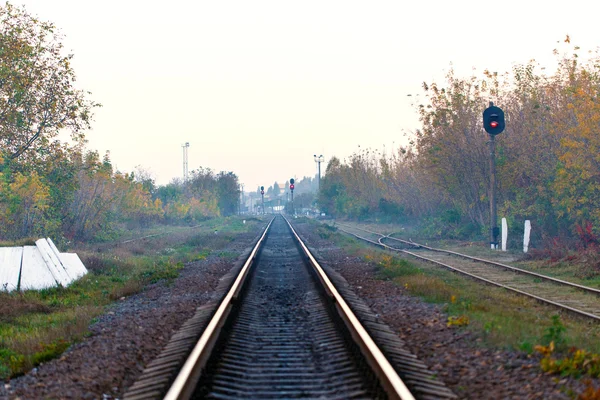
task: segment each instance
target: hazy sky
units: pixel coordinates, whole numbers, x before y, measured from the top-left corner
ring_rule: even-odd
[[[421,82],[442,81],[451,64],[459,77],[469,77],[473,70],[510,71],[512,65],[535,59],[544,66],[553,62],[552,50],[569,34],[573,42],[588,51],[600,45],[598,22],[600,4],[589,0],[573,0],[566,2],[518,0],[494,1],[457,0],[369,1],[274,1],[252,0],[239,1],[65,0],[16,0],[11,3],[25,5],[28,12],[57,25],[65,36],[65,48],[73,54],[78,88],[93,92],[91,98],[104,106],[97,110],[93,130],[87,134],[90,150],[110,151],[114,166],[126,173],[140,166],[151,172],[160,185],[183,175],[182,144],[189,142],[189,171],[201,167],[235,172],[247,190],[317,173],[313,153],[345,158],[360,148],[387,149],[404,142],[403,133],[418,128],[418,119],[408,94],[422,93]]]

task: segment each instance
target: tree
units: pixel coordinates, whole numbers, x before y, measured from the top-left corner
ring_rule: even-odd
[[[428,180],[430,185],[442,194],[445,202],[448,206],[459,210],[471,220],[481,225],[485,225],[488,219],[488,197],[489,153],[486,146],[487,136],[482,131],[481,112],[486,103],[485,99],[488,85],[486,81],[479,81],[475,76],[468,79],[458,79],[451,70],[447,76],[447,88],[442,88],[435,83],[423,84],[429,104],[419,106],[419,110],[422,129],[417,132],[415,140],[415,148],[419,156],[417,160],[418,167],[428,172],[422,177]],[[489,74],[488,78],[495,80],[495,74]]]
[[[218,203],[221,215],[226,216],[236,214],[237,212],[240,200],[240,193],[238,181],[238,177],[232,172],[222,172],[217,175],[217,183]]]
[[[52,23],[41,21],[27,13],[24,8],[18,8],[7,3],[0,7],[0,147],[9,159],[15,159],[21,156],[30,148],[40,149],[48,145],[50,139],[57,136],[60,131],[65,129],[70,130],[72,139],[76,142],[83,142],[85,129],[89,129],[92,116],[92,109],[100,105],[86,99],[87,92],[75,89],[74,84],[76,77],[71,65],[72,54],[63,55],[62,37]],[[29,156],[35,157],[35,151]]]
[[[600,232],[600,141],[598,133],[600,129],[600,67],[598,58],[586,66],[579,66],[575,57],[571,60],[563,60],[563,71],[565,84],[563,88],[563,110],[561,117],[557,122],[557,129],[565,133],[560,139],[560,153],[556,179],[553,186],[555,193],[554,202],[559,209],[558,215],[574,222],[591,221],[596,230]]]
[[[50,192],[48,187],[42,181],[35,172],[28,176],[17,173],[12,184],[6,185],[0,184],[4,197],[0,203],[0,220],[4,233],[14,237],[24,237],[40,234],[44,231],[46,221],[44,216],[48,206]]]

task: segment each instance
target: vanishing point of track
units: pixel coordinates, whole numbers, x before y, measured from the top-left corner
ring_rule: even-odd
[[[506,289],[582,316],[596,320],[600,320],[600,304],[599,300],[600,290],[547,276],[497,262],[442,249],[435,248],[425,245],[401,239],[359,227],[336,222],[335,226],[340,230],[357,238],[392,251],[401,252],[435,264],[486,283],[501,287]]]
[[[160,356],[148,365],[142,375],[126,393],[125,399],[159,398],[172,399],[205,398],[236,399],[322,398],[333,399],[412,399],[455,398],[454,394],[435,378],[425,365],[405,349],[405,345],[392,330],[379,320],[350,289],[348,284],[334,271],[320,265],[296,233],[290,223],[277,216],[267,227],[245,261],[232,269],[231,276],[223,279],[225,289],[218,302],[202,306],[171,340]]]

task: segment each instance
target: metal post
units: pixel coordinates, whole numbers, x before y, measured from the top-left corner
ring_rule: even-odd
[[[320,165],[324,160],[324,159],[323,155],[319,155],[318,157],[315,153],[314,158],[314,159],[318,166],[318,189],[317,191],[321,190],[320,189],[321,170]]]
[[[320,160],[317,162],[318,166],[318,187],[317,191],[321,190],[320,189],[320,182],[321,170],[320,165],[321,161]]]
[[[490,139],[489,143],[490,147],[490,243],[491,249],[498,249],[498,241],[499,229],[497,225],[497,216],[496,193],[496,174],[495,151],[495,136],[490,134]]]
[[[187,182],[188,178],[188,154],[189,142],[186,142],[183,146],[182,144],[183,152],[183,176],[184,182]]]

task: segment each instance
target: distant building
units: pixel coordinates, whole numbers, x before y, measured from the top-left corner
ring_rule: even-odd
[[[277,184],[278,188],[276,188],[274,188],[274,192],[275,191],[278,189],[280,190],[277,192],[276,193],[276,195],[281,195],[285,193],[286,189],[285,184],[279,184],[279,183]]]

